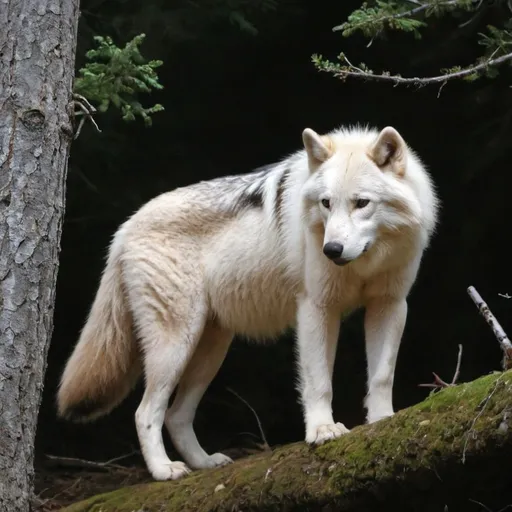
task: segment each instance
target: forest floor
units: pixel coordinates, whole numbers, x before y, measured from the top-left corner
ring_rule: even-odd
[[[36,462],[35,467],[35,490],[36,502],[33,508],[34,512],[52,512],[57,511],[69,505],[96,495],[138,484],[153,482],[139,451],[122,457],[122,460],[115,459],[107,462],[98,462],[74,458],[54,458]],[[265,451],[266,446],[250,440],[241,438],[240,443],[232,444],[221,451],[235,460]]]
[[[140,483],[151,482],[151,478],[142,462],[136,464],[102,469],[73,468],[69,467],[36,467],[35,483],[36,503],[34,508],[35,512],[53,512],[61,509],[71,504],[95,495]]]

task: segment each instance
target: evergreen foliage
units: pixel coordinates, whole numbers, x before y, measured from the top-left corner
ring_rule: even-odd
[[[484,32],[479,31],[474,34],[483,50],[474,63],[466,66],[457,65],[446,69],[440,69],[440,76],[417,78],[406,78],[397,73],[393,74],[389,71],[374,72],[364,63],[353,65],[342,51],[338,56],[337,62],[333,62],[318,54],[312,55],[312,61],[318,70],[328,72],[341,79],[352,77],[392,82],[396,84],[412,84],[420,86],[432,83],[442,84],[451,79],[459,79],[473,81],[484,76],[492,78],[498,75],[498,66],[505,63],[512,64],[512,2],[503,0],[376,0],[372,2],[364,2],[361,7],[350,14],[345,22],[334,27],[333,31],[340,32],[346,38],[360,31],[371,43],[375,40],[381,38],[389,31],[399,31],[412,34],[415,39],[421,39],[423,30],[429,27],[430,19],[449,15],[468,18],[459,27],[465,26],[475,21],[478,27],[479,17],[489,9],[498,9],[501,13],[499,26],[487,25]]]
[[[151,115],[165,109],[162,105],[156,104],[148,108],[143,107],[138,98],[139,93],[149,93],[154,89],[163,89],[155,70],[163,64],[161,60],[152,60],[147,62],[141,53],[139,48],[145,38],[145,34],[138,34],[122,48],[118,47],[110,37],[95,36],[98,47],[88,51],[85,56],[89,61],[84,67],[79,70],[74,87],[74,92],[84,97],[93,104],[97,104],[99,112],[106,112],[112,105],[121,111],[123,120],[132,121],[138,116],[142,118],[147,126],[151,125]]]

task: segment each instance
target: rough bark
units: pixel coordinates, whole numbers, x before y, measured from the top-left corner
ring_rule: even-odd
[[[292,511],[363,511],[398,510],[402,512],[417,511],[497,511],[512,503],[512,487],[510,483],[510,463],[512,452],[512,370],[505,373],[496,373],[463,385],[446,388],[420,403],[376,424],[358,427],[342,438],[315,449],[300,443],[279,448],[272,453],[253,456],[220,469],[197,472],[180,481],[143,484],[100,495],[66,508],[61,512],[129,512]]]
[[[0,0],[0,476],[0,510],[14,512],[29,511],[33,477],[34,441],[48,347],[51,334],[62,220],[64,212],[68,153],[72,136],[71,103],[79,0]]]

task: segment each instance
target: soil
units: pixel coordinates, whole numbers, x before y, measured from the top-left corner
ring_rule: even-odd
[[[141,463],[128,466],[111,467],[103,469],[85,469],[66,467],[61,467],[57,464],[45,465],[45,467],[36,467],[35,486],[36,502],[34,508],[35,512],[51,512],[59,510],[68,505],[95,495],[115,490],[132,485],[152,481],[141,460]]]

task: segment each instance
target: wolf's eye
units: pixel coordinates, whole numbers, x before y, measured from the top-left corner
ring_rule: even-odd
[[[368,199],[357,199],[355,202],[355,206],[357,209],[361,209],[365,207],[369,204],[370,200]]]
[[[330,201],[327,199],[322,199],[321,202],[323,206],[327,209],[331,208],[330,207]]]

